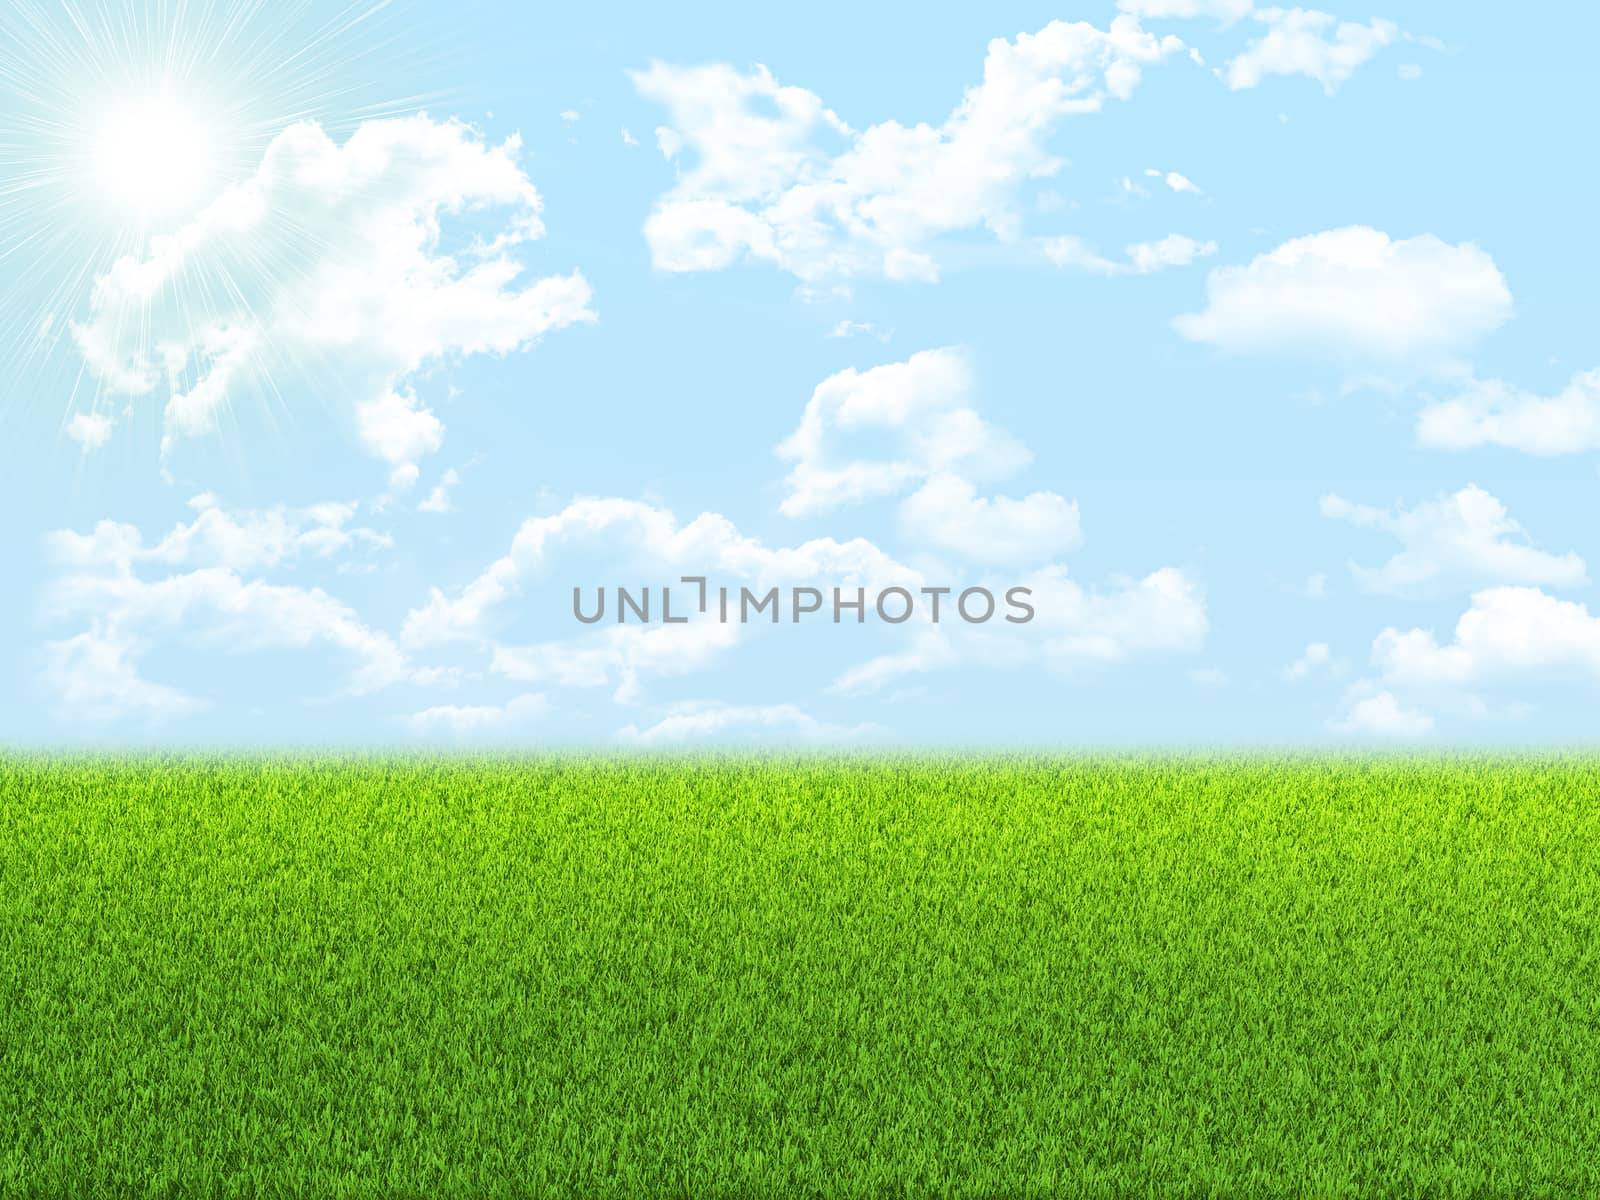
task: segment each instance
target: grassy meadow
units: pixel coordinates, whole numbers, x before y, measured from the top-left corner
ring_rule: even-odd
[[[1588,758],[945,757],[455,758],[14,755],[0,759],[0,1196],[890,1196],[1576,1196],[1600,1194],[1600,763]]]

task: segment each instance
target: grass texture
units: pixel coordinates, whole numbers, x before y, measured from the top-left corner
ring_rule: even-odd
[[[1575,1196],[1600,1194],[1600,777],[1594,759],[1186,758],[300,758],[11,756],[0,760],[0,1195],[169,1196]]]

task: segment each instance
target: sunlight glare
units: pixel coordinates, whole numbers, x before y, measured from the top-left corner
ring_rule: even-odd
[[[106,199],[144,219],[176,214],[181,210],[203,202],[212,171],[214,149],[209,128],[189,110],[164,96],[118,104],[105,118],[96,133],[92,159],[96,179]]]

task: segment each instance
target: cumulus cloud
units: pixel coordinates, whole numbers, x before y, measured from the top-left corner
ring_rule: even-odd
[[[253,394],[292,395],[314,377],[320,402],[347,412],[351,433],[403,483],[414,477],[416,460],[438,448],[443,426],[416,394],[413,383],[424,368],[470,355],[515,352],[555,329],[592,319],[589,285],[580,273],[526,280],[517,249],[544,233],[541,197],[517,163],[517,139],[490,146],[464,124],[415,117],[364,123],[340,146],[313,122],[297,123],[273,138],[255,175],[225,192],[178,232],[153,240],[147,256],[122,258],[95,284],[88,321],[73,327],[77,345],[107,390],[139,396],[165,393],[166,448],[177,438],[213,431],[224,412]],[[488,241],[468,233],[492,217],[496,231]]]
[[[1431,630],[1386,628],[1374,642],[1373,661],[1386,682],[1416,688],[1465,687],[1507,677],[1544,673],[1577,673],[1600,677],[1600,622],[1582,603],[1558,599],[1534,587],[1497,587],[1478,591],[1455,627],[1453,640],[1441,644]]]
[[[114,422],[105,414],[80,412],[74,415],[67,424],[65,431],[68,437],[80,444],[86,452],[102,447],[108,442],[114,427]]]
[[[417,505],[419,512],[444,513],[451,511],[452,506],[450,498],[451,493],[461,480],[456,468],[448,468],[442,475],[427,497]]]
[[[1054,175],[1062,164],[1048,149],[1049,137],[1065,117],[1098,111],[1109,100],[1131,96],[1144,68],[1161,62],[1183,47],[1176,37],[1155,37],[1124,13],[1104,31],[1085,23],[1052,22],[1037,32],[989,43],[982,76],[941,124],[906,126],[891,120],[856,131],[809,90],[780,84],[764,66],[745,72],[723,64],[686,67],[657,64],[631,75],[640,95],[666,108],[669,123],[656,130],[658,147],[679,166],[678,183],[655,204],[644,229],[656,267],[673,271],[716,270],[744,261],[767,262],[808,282],[864,275],[927,281],[938,277],[937,242],[948,233],[981,228],[1008,240],[1019,231],[1017,200],[1024,182]]]
[[[1326,643],[1309,643],[1302,653],[1284,669],[1284,678],[1290,682],[1298,682],[1324,672],[1333,675],[1341,674],[1344,666],[1334,659],[1330,646]]]
[[[1456,398],[1427,405],[1419,415],[1416,434],[1420,444],[1434,449],[1462,450],[1486,446],[1499,446],[1541,456],[1569,455],[1600,449],[1600,369],[1579,373],[1556,395],[1545,398],[1497,380],[1474,382]]]
[[[608,688],[617,703],[640,703],[647,683],[703,671],[760,631],[762,627],[718,620],[715,589],[815,587],[822,591],[864,589],[870,595],[896,585],[917,594],[929,580],[866,540],[813,539],[791,547],[775,547],[741,534],[727,518],[709,512],[682,523],[668,509],[621,498],[577,499],[556,513],[524,520],[507,552],[458,589],[433,591],[404,621],[400,643],[410,651],[453,645],[488,654],[492,674],[538,688]],[[834,680],[835,692],[871,691],[897,677],[960,664],[1071,667],[1193,651],[1203,643],[1207,625],[1201,588],[1182,571],[1168,567],[1136,580],[1116,578],[1106,588],[1086,588],[1054,565],[988,581],[997,601],[1011,585],[1032,588],[1036,620],[1023,624],[966,625],[953,614],[954,597],[945,595],[943,624],[934,625],[927,600],[916,607],[916,620],[887,632],[895,649],[847,669]],[[511,602],[534,594],[568,562],[605,560],[609,581],[629,579],[654,585],[654,622],[607,622],[569,636],[517,643],[503,634],[521,609]],[[1076,530],[1075,511],[1033,498],[1010,502],[1039,526],[1034,532],[1001,529],[1012,510],[986,506],[957,481],[957,499],[966,507],[959,539],[1010,538],[1014,545],[1001,547],[1007,559],[1046,554]],[[671,587],[673,612],[687,622],[663,624],[661,587]],[[685,576],[707,576],[708,604],[701,610],[698,584],[679,582]],[[569,594],[563,585],[557,619],[568,621]],[[1001,557],[995,548],[980,548],[976,554]]]
[[[1107,588],[1089,589],[1070,578],[1062,566],[1050,566],[1020,577],[1019,585],[1031,589],[1030,603],[1037,611],[1026,638],[999,634],[985,626],[945,624],[912,630],[905,647],[853,666],[833,680],[832,690],[850,695],[875,691],[906,676],[959,665],[997,667],[1043,666],[1061,671],[1112,665],[1137,659],[1196,652],[1203,646],[1208,629],[1203,593],[1197,582],[1179,568],[1164,567],[1140,579],[1115,578]]]
[[[879,329],[876,325],[870,322],[860,322],[848,319],[841,319],[831,328],[826,336],[831,339],[843,339],[861,335],[870,336],[885,342],[892,336],[891,332]]]
[[[446,736],[463,740],[504,735],[537,721],[549,713],[550,703],[543,694],[523,693],[500,705],[440,705],[421,710],[405,718],[405,724],[412,733],[423,737]]]
[[[1084,239],[1068,235],[1043,239],[1042,246],[1046,257],[1057,265],[1104,276],[1147,275],[1171,267],[1187,266],[1200,258],[1214,254],[1218,248],[1215,242],[1201,242],[1183,235],[1173,234],[1155,241],[1131,244],[1125,248],[1123,260],[1102,258]]]
[[[247,580],[227,568],[206,567],[152,581],[124,572],[73,575],[57,581],[48,594],[54,620],[86,619],[93,644],[116,646],[118,668],[130,682],[142,649],[157,637],[180,641],[189,647],[213,653],[238,654],[324,645],[340,653],[351,664],[344,691],[356,696],[419,678],[390,636],[367,627],[349,607],[322,590]],[[67,654],[75,639],[48,645],[51,668],[45,677],[64,698],[85,687],[66,678],[70,669],[99,670],[100,655]],[[142,704],[151,697],[170,695],[171,689],[153,685],[118,689],[131,703]],[[107,715],[108,703],[87,716]]]
[[[1391,21],[1379,18],[1367,23],[1343,21],[1325,12],[1296,8],[1271,8],[1255,10],[1253,19],[1267,27],[1264,35],[1249,42],[1246,49],[1227,63],[1221,74],[1230,90],[1253,88],[1270,75],[1305,75],[1319,82],[1327,95],[1335,92],[1358,68],[1400,37],[1400,28]]]
[[[279,506],[261,510],[226,510],[209,494],[200,494],[189,502],[198,515],[189,523],[180,522],[156,543],[146,545],[140,529],[127,523],[101,520],[86,534],[71,530],[54,531],[46,536],[46,544],[56,564],[74,569],[109,569],[125,573],[141,563],[175,566],[212,565],[240,571],[276,566],[300,557],[328,558],[354,548],[383,549],[393,544],[389,534],[366,527],[350,525],[356,512],[353,503],[329,502],[296,509]]]
[[[344,694],[365,694],[405,682],[433,682],[438,675],[415,667],[390,636],[365,624],[349,606],[320,588],[281,584],[246,577],[245,573],[308,558],[324,559],[352,547],[387,545],[387,536],[350,524],[352,506],[334,504],[228,513],[206,495],[193,501],[199,515],[149,545],[134,526],[103,520],[88,534],[63,529],[46,536],[47,548],[57,572],[44,595],[49,622],[84,626],[78,633],[46,644],[43,678],[64,718],[98,720],[132,717],[171,719],[202,710],[209,700],[142,677],[141,663],[155,649],[175,645],[203,653],[231,655],[321,646],[347,663]]]
[[[716,619],[716,594],[708,590],[706,611],[699,610],[699,586],[679,582],[682,575],[706,576],[708,589],[749,587],[758,594],[772,587],[810,586],[877,591],[889,586],[922,587],[923,577],[864,539],[815,538],[791,547],[774,547],[744,535],[723,515],[707,512],[685,523],[665,508],[621,498],[583,498],[550,515],[527,518],[514,536],[509,550],[462,587],[449,593],[437,588],[405,617],[401,642],[412,650],[456,644],[486,650],[492,673],[520,683],[569,688],[610,688],[617,703],[639,703],[647,680],[678,677],[705,669],[757,630],[752,627]],[[509,603],[548,575],[557,563],[586,557],[603,556],[612,580],[634,575],[671,591],[674,615],[690,619],[682,624],[663,624],[659,590],[652,624],[609,623],[580,631],[576,636],[519,644],[508,643],[499,636]],[[569,620],[569,591],[560,598],[560,618]]]
[[[1344,713],[1329,723],[1331,730],[1339,733],[1388,739],[1414,740],[1431,734],[1435,727],[1435,719],[1426,713],[1407,706],[1389,690],[1374,690],[1356,685],[1348,696]]]
[[[1344,21],[1331,14],[1313,9],[1272,7],[1257,8],[1251,0],[1117,0],[1120,11],[1147,20],[1212,18],[1226,29],[1248,18],[1266,30],[1214,73],[1232,90],[1255,88],[1268,76],[1306,76],[1320,83],[1327,94],[1332,95],[1356,70],[1404,35],[1395,22],[1377,17],[1366,23]]]
[[[1017,439],[985,422],[970,402],[975,382],[967,356],[955,348],[919,352],[907,360],[859,371],[852,367],[826,378],[813,392],[797,429],[777,447],[778,457],[795,463],[786,480],[788,493],[779,507],[788,516],[813,516],[861,500],[902,493],[941,471],[958,471],[966,477],[993,478],[1010,474],[1030,462],[1031,454]],[[889,441],[891,453],[870,458],[847,456],[842,447],[852,436]]]
[[[1354,503],[1336,495],[1325,496],[1320,503],[1323,516],[1390,533],[1404,547],[1379,568],[1351,565],[1352,574],[1364,589],[1380,593],[1401,593],[1440,581],[1499,582],[1571,587],[1587,584],[1586,563],[1574,552],[1557,555],[1540,550],[1528,542],[1524,531],[1496,497],[1474,484],[1411,508],[1382,509]]]
[[[920,576],[865,540],[812,539],[794,547],[770,547],[741,533],[721,514],[705,513],[682,525],[670,511],[647,503],[618,498],[588,498],[575,500],[557,513],[525,520],[507,552],[452,596],[435,587],[428,601],[407,614],[402,633],[407,645],[424,646],[460,640],[485,640],[491,632],[495,611],[519,593],[524,582],[540,573],[560,550],[573,550],[586,544],[602,546],[611,562],[634,560],[651,563],[672,581],[672,571],[698,575],[716,572],[737,581],[771,585],[801,583],[820,578],[846,586],[882,586],[920,583]]]
[[[1211,18],[1226,24],[1232,24],[1249,16],[1254,10],[1253,0],[1118,0],[1117,9],[1135,16],[1151,20]]]
[[[1078,505],[1052,492],[1034,492],[1018,500],[1006,496],[980,497],[971,482],[951,474],[936,474],[902,503],[899,514],[902,527],[911,538],[928,545],[950,550],[979,563],[1041,562],[1078,544],[1081,539]]]
[[[1499,586],[1476,591],[1449,638],[1442,640],[1433,629],[1387,627],[1374,640],[1371,654],[1372,676],[1349,687],[1342,716],[1329,723],[1337,731],[1419,736],[1433,730],[1435,712],[1475,719],[1526,714],[1526,704],[1496,704],[1488,697],[1521,684],[1548,685],[1571,680],[1600,680],[1600,620],[1583,603],[1557,598],[1534,586]]]
[[[46,643],[42,681],[54,698],[53,709],[58,718],[69,721],[107,722],[135,715],[153,724],[190,716],[206,708],[206,702],[179,689],[145,680],[138,671],[139,645],[121,632],[89,630],[71,637]]]
[[[737,705],[720,702],[689,702],[674,707],[670,714],[654,724],[643,728],[630,724],[618,732],[619,740],[642,745],[695,741],[750,739],[807,742],[834,742],[859,739],[879,731],[871,724],[843,726],[822,722],[793,704],[761,705]]]
[[[1353,226],[1293,239],[1243,265],[1214,268],[1207,277],[1207,302],[1203,311],[1178,316],[1173,325],[1183,337],[1235,353],[1300,355],[1329,358],[1355,365],[1451,367],[1468,347],[1509,319],[1513,305],[1507,283],[1489,255],[1471,243],[1449,244],[1429,234],[1398,240],[1370,227]]]
[[[984,420],[972,402],[974,376],[966,355],[956,348],[942,348],[862,371],[850,368],[829,377],[815,388],[796,430],[777,447],[779,457],[792,463],[779,511],[791,517],[814,516],[873,498],[905,496],[899,508],[899,528],[917,541],[982,562],[1038,563],[1079,541],[1078,505],[1053,492],[1038,491],[1021,498],[980,496],[973,481],[1005,478],[1028,464],[1032,455],[1018,440]],[[851,452],[864,443],[876,451],[871,457]]]
[[[653,677],[670,678],[700,671],[739,642],[740,626],[707,619],[693,619],[684,624],[611,625],[576,640],[556,640],[524,645],[494,645],[489,669],[508,680],[526,683],[546,683],[569,688],[615,688],[614,697],[619,703],[632,703],[640,697],[643,679]],[[693,588],[677,592],[681,600],[693,594]]]

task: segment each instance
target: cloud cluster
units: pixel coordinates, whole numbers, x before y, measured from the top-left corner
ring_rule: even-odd
[[[631,76],[640,94],[665,108],[669,119],[656,133],[662,153],[681,166],[678,181],[655,205],[644,228],[656,267],[674,271],[716,270],[746,260],[770,263],[806,281],[869,275],[912,281],[938,278],[937,241],[949,233],[982,228],[1006,240],[1018,234],[1017,196],[1025,181],[1053,175],[1062,165],[1047,144],[1061,120],[1131,96],[1144,68],[1162,62],[1183,47],[1179,39],[1148,34],[1133,16],[1122,15],[1104,31],[1086,23],[1053,21],[1037,32],[989,43],[981,79],[939,125],[882,122],[856,131],[809,90],[780,84],[764,66],[745,72],[723,64],[683,67],[658,63]]]
[[[837,742],[862,738],[879,732],[870,722],[846,727],[823,722],[793,704],[759,705],[738,705],[715,701],[674,704],[667,716],[646,728],[630,723],[619,732],[622,740],[641,746],[690,741],[776,740],[780,742]]]
[[[526,280],[516,249],[543,234],[540,195],[517,163],[518,141],[489,146],[467,125],[420,116],[362,123],[342,146],[311,121],[293,125],[273,139],[253,177],[227,190],[178,232],[154,240],[147,255],[121,259],[95,285],[89,319],[73,328],[77,344],[107,392],[141,396],[164,393],[166,441],[213,431],[228,408],[254,395],[297,399],[315,380],[315,400],[344,412],[352,433],[369,453],[389,464],[397,486],[414,480],[419,459],[439,449],[444,426],[415,392],[415,376],[430,365],[470,355],[514,352],[553,330],[592,318],[589,285],[580,273]],[[80,440],[105,440],[95,413],[79,425]],[[473,231],[490,218],[491,237]]]
[[[1433,629],[1387,627],[1374,639],[1371,652],[1371,675],[1346,690],[1344,714],[1329,724],[1338,732],[1410,738],[1431,734],[1436,725],[1434,711],[1474,719],[1526,711],[1517,705],[1498,711],[1485,696],[1490,690],[1518,683],[1572,679],[1600,681],[1600,620],[1583,603],[1554,597],[1536,586],[1499,586],[1475,591],[1448,640],[1441,641]]]
[[[1437,724],[1431,715],[1405,704],[1389,690],[1363,684],[1353,686],[1347,691],[1345,708],[1342,714],[1329,722],[1329,728],[1335,732],[1360,737],[1407,740],[1425,737],[1434,731]]]
[[[1371,592],[1397,594],[1442,581],[1526,583],[1559,587],[1578,587],[1588,583],[1585,562],[1575,553],[1551,554],[1528,543],[1523,529],[1497,498],[1473,484],[1409,509],[1386,510],[1350,502],[1337,495],[1326,495],[1320,503],[1323,516],[1392,534],[1404,547],[1380,567],[1370,568],[1352,564],[1351,571],[1361,586]]]
[[[1037,615],[1024,638],[977,627],[928,627],[911,630],[904,648],[874,657],[843,672],[832,684],[833,691],[849,695],[875,692],[905,677],[960,665],[1019,668],[1041,666],[1063,673],[1200,650],[1209,626],[1202,589],[1184,570],[1163,567],[1140,579],[1114,578],[1108,586],[1090,590],[1071,578],[1062,566],[1050,566],[1020,577],[1020,585],[1030,588]]]
[[[1499,380],[1475,381],[1455,397],[1426,406],[1418,416],[1417,433],[1419,444],[1434,449],[1463,450],[1487,446],[1498,446],[1540,456],[1568,455],[1600,450],[1600,369],[1576,374],[1556,396],[1542,397]]]
[[[1057,265],[1103,276],[1146,275],[1168,268],[1187,266],[1199,259],[1216,253],[1216,242],[1203,242],[1181,235],[1173,234],[1156,241],[1131,244],[1125,248],[1123,260],[1102,258],[1084,239],[1068,235],[1044,239],[1041,244],[1046,257]]]
[[[366,625],[350,607],[320,588],[273,583],[247,574],[305,558],[325,559],[351,549],[387,547],[387,535],[351,525],[352,507],[340,503],[229,514],[208,497],[198,497],[196,518],[147,546],[136,527],[103,520],[87,535],[66,529],[49,535],[46,544],[58,573],[44,597],[50,623],[82,625],[80,632],[46,644],[44,678],[62,717],[70,720],[171,719],[204,710],[209,700],[142,677],[140,662],[157,645],[176,644],[209,654],[237,655],[321,646],[334,652],[347,666],[344,694],[366,694],[404,682],[435,682],[439,676],[415,667],[391,637]]]
[[[1256,7],[1251,0],[1118,0],[1119,10],[1147,20],[1210,18],[1229,28],[1248,18],[1265,30],[1215,73],[1233,90],[1255,88],[1269,76],[1306,76],[1320,83],[1330,96],[1363,65],[1404,35],[1394,22],[1378,17],[1366,23],[1341,20],[1328,12],[1303,8]]]
[[[901,529],[916,541],[984,563],[1038,563],[1077,544],[1080,534],[1078,506],[1053,492],[1038,491],[1021,498],[979,496],[974,482],[1008,477],[1027,465],[1033,456],[1020,441],[986,421],[974,406],[975,377],[965,352],[943,347],[863,371],[849,368],[821,381],[807,402],[798,427],[777,448],[778,457],[791,463],[780,511],[791,517],[815,516],[870,499],[904,496],[899,512]],[[862,442],[877,449],[871,457],[859,451]]]
[[[550,703],[547,697],[538,693],[522,693],[499,705],[440,705],[430,707],[409,715],[404,722],[409,731],[421,737],[443,736],[461,740],[507,736],[536,722],[550,711]]]
[[[1305,75],[1317,81],[1331,96],[1355,71],[1401,35],[1396,23],[1379,18],[1367,23],[1342,21],[1324,11],[1276,8],[1257,9],[1251,16],[1267,30],[1227,63],[1221,74],[1230,89],[1255,88],[1269,75]]]
[[[48,534],[46,543],[56,564],[74,569],[107,569],[126,573],[142,563],[169,566],[219,565],[232,570],[252,570],[277,566],[301,557],[328,558],[354,548],[383,549],[393,545],[390,534],[352,524],[357,505],[347,502],[329,502],[296,509],[280,505],[260,510],[226,510],[209,494],[199,494],[188,502],[197,515],[188,523],[181,522],[156,542],[147,546],[137,526],[102,519],[87,535],[66,529]]]
[[[1453,640],[1441,644],[1431,630],[1386,628],[1373,643],[1373,662],[1385,682],[1417,688],[1461,688],[1508,677],[1541,672],[1572,673],[1600,678],[1600,621],[1580,602],[1559,599],[1533,587],[1497,587],[1478,591],[1456,625]]]
[[[1497,498],[1473,484],[1459,490],[1409,508],[1380,509],[1328,495],[1321,501],[1324,516],[1392,534],[1403,547],[1380,567],[1351,566],[1358,584],[1371,593],[1407,596],[1452,583],[1518,585],[1481,588],[1457,624],[1453,641],[1441,644],[1431,630],[1387,628],[1374,639],[1371,656],[1372,675],[1347,688],[1343,715],[1330,724],[1337,732],[1414,738],[1434,731],[1434,710],[1479,718],[1495,711],[1477,691],[1481,687],[1576,670],[1600,676],[1600,624],[1581,604],[1557,599],[1543,589],[1587,586],[1586,563],[1575,553],[1555,554],[1538,549]]]
[[[1489,255],[1472,243],[1449,244],[1429,234],[1398,240],[1374,228],[1351,226],[1289,240],[1247,264],[1215,268],[1207,277],[1205,309],[1176,317],[1173,325],[1182,337],[1234,353],[1285,355],[1333,360],[1345,365],[1390,368],[1449,369],[1459,367],[1462,353],[1511,317],[1513,300],[1504,278]]]

